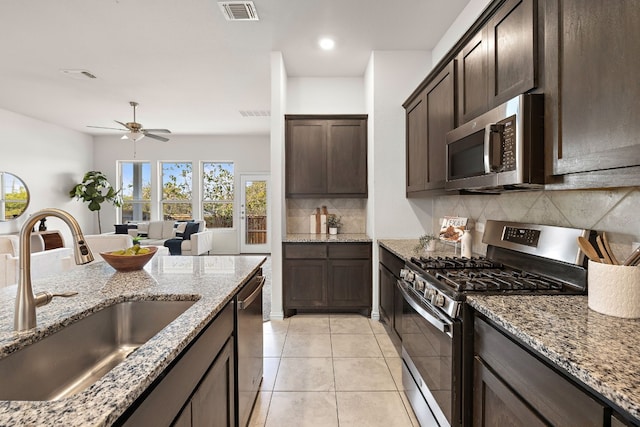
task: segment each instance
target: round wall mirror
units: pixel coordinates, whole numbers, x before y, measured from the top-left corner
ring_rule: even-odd
[[[21,216],[26,210],[29,204],[29,192],[25,183],[17,176],[7,172],[0,171],[0,221],[7,221],[15,219]]]

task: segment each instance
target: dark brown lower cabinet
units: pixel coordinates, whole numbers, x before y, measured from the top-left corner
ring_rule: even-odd
[[[297,310],[310,311],[360,311],[369,316],[372,302],[371,275],[371,243],[283,243],[283,306],[285,316],[294,315]]]
[[[603,426],[610,412],[609,408],[538,358],[481,318],[476,317],[474,323],[474,345],[473,426],[530,426],[543,425],[566,426]]]
[[[400,276],[400,271],[404,266],[404,261],[385,248],[381,246],[379,248],[379,294],[380,302],[379,307],[381,320],[388,324],[398,337],[400,336],[402,310],[403,308],[403,298],[397,289],[396,284]]]
[[[230,302],[200,335],[158,379],[149,389],[149,391],[138,399],[115,424],[127,426],[195,426],[236,427],[235,410],[234,359],[234,307]]]
[[[477,358],[474,361],[474,409],[473,426],[491,426],[528,426],[533,427],[546,425],[526,403],[506,385],[487,367],[482,363],[481,359]]]

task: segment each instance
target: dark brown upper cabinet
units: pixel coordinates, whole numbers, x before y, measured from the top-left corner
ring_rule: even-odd
[[[574,0],[554,0],[545,2],[545,119],[546,163],[548,175],[558,175],[555,180],[560,188],[590,188],[640,185],[640,85],[637,80],[640,66],[640,8],[637,1],[589,2]]]
[[[445,163],[446,133],[455,128],[456,123],[455,92],[455,61],[451,61],[441,72],[428,82],[426,86],[404,104],[406,112],[406,193],[408,197],[443,189],[446,176]]]
[[[487,23],[464,45],[458,55],[458,113],[460,123],[464,123],[518,95],[529,91],[537,86],[537,0],[507,0],[491,17]]]
[[[367,115],[341,115],[337,116],[315,115],[286,115],[285,165],[286,171],[286,198],[302,197],[307,198],[330,197],[367,198]]]

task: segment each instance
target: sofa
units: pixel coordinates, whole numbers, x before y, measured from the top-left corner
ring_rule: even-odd
[[[165,220],[163,221],[153,221],[137,224],[137,229],[128,229],[127,231],[130,236],[139,238],[139,244],[144,245],[164,246],[169,239],[175,244],[179,239],[179,249],[180,255],[199,255],[209,253],[213,248],[213,230],[207,230],[205,227],[205,221],[192,221],[198,226],[197,231],[187,236],[183,236],[189,222],[177,222],[173,220]]]
[[[36,235],[31,235],[31,277],[34,279],[55,275],[71,269],[75,264],[73,258],[73,252],[71,248],[66,247],[49,250],[44,250],[44,243],[37,240],[43,237]],[[19,239],[18,235],[0,235],[0,287],[13,285],[17,283],[19,274]]]

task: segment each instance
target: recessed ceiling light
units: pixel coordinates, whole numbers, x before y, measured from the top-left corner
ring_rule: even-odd
[[[335,46],[335,42],[333,39],[324,37],[326,38],[320,38],[319,43],[320,47],[324,50],[332,50]]]

